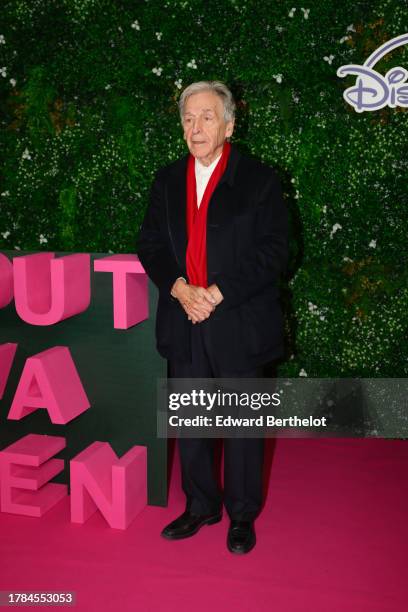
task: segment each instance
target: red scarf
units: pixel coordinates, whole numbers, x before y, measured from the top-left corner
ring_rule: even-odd
[[[199,209],[197,205],[196,178],[195,177],[195,159],[190,153],[187,166],[187,198],[186,215],[188,243],[186,257],[187,273],[189,283],[195,285],[207,288],[207,256],[206,243],[207,213],[209,202],[214,191],[226,168],[229,156],[231,145],[225,141],[223,148],[222,154],[217,164],[210,177],[203,195]]]

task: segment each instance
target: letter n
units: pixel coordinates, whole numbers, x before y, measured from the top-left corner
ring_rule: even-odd
[[[70,461],[71,503],[71,521],[75,523],[84,523],[98,508],[111,527],[119,529],[126,529],[133,519],[147,505],[147,448],[140,446],[135,446],[119,459],[108,443],[95,442]]]

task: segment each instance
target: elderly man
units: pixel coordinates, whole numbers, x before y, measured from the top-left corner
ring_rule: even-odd
[[[283,328],[278,285],[287,257],[287,214],[277,176],[270,167],[243,155],[229,141],[234,129],[235,105],[231,92],[222,82],[204,81],[191,84],[181,94],[179,105],[182,126],[189,154],[158,171],[152,188],[150,203],[140,232],[137,251],[144,268],[160,291],[156,323],[157,349],[168,361],[170,377],[185,378],[249,378],[262,376],[263,365],[281,356],[283,349]],[[224,492],[219,490],[214,472],[214,439],[179,439],[183,489],[186,495],[186,508],[184,513],[163,529],[162,536],[174,540],[192,536],[204,525],[210,525],[221,521],[223,501],[230,520],[227,541],[229,551],[240,554],[249,552],[256,543],[254,521],[261,510],[264,439],[224,439]]]

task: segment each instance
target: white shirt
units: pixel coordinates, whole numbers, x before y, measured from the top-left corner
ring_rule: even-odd
[[[197,203],[198,208],[199,208],[204,193],[211,175],[215,168],[221,156],[221,154],[208,166],[204,166],[196,157],[195,162],[195,175],[196,181]]]

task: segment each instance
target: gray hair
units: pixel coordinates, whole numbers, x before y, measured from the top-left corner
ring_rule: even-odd
[[[236,107],[234,99],[231,92],[224,83],[217,81],[200,81],[191,84],[184,89],[179,99],[178,103],[181,120],[183,120],[184,109],[186,101],[191,95],[205,91],[212,91],[221,98],[224,108],[224,119],[226,122],[233,121],[235,117],[235,111]]]

